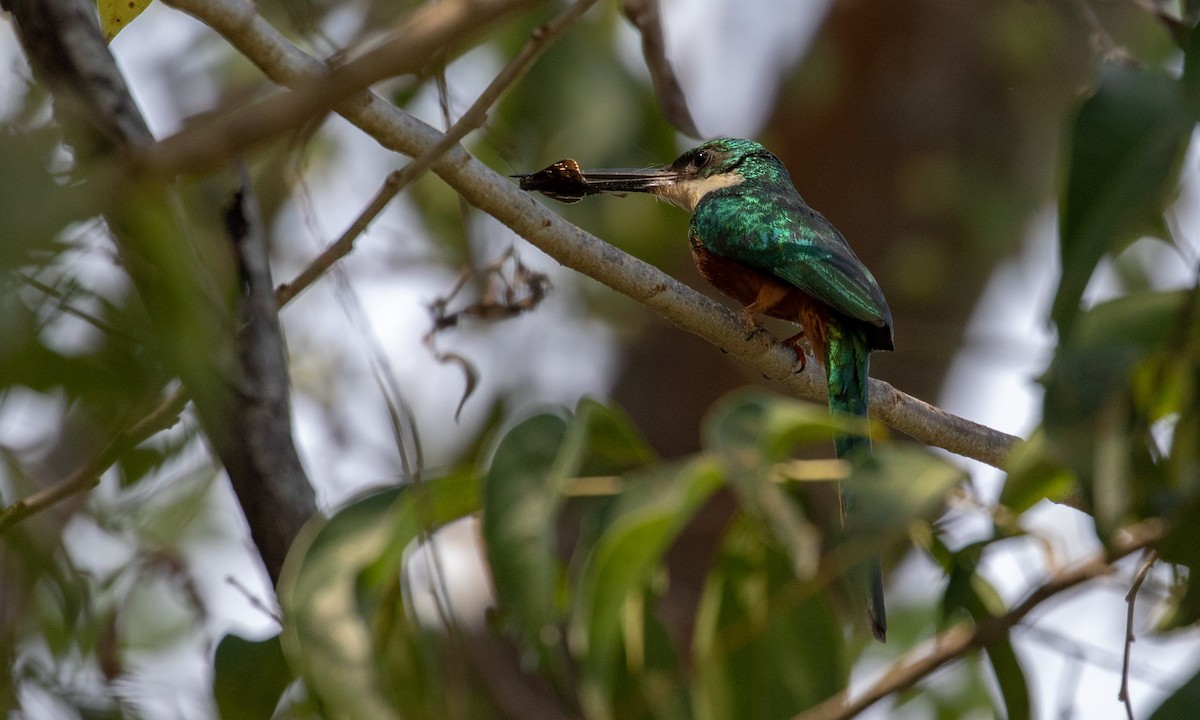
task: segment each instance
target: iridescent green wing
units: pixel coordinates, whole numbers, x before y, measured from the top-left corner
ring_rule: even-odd
[[[746,193],[715,198],[699,204],[693,217],[691,230],[709,250],[740,264],[782,279],[842,314],[881,327],[891,327],[891,316],[886,301],[876,281],[839,232],[821,215],[807,206],[798,196],[780,193]]]

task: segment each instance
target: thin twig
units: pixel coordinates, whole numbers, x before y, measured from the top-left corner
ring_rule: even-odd
[[[1126,630],[1121,676],[1121,682],[1118,699],[1124,704],[1128,720],[1136,720],[1129,691],[1129,677],[1132,645],[1136,640],[1133,628],[1134,622],[1136,596],[1158,557],[1155,551],[1151,550],[1146,553],[1146,558],[1135,575],[1130,589],[1125,598],[1127,605]]]
[[[225,579],[227,583],[237,590],[244,596],[251,606],[274,621],[282,628],[284,623],[282,617],[279,612],[271,608],[260,598],[253,593],[233,575],[228,575]]]
[[[1109,648],[1068,636],[1065,632],[1032,624],[1018,627],[1022,637],[1041,644],[1049,650],[1053,650],[1064,656],[1077,658],[1091,668],[1107,670],[1119,675],[1122,667],[1122,655]],[[1129,667],[1130,677],[1166,692],[1175,688],[1176,684],[1172,682],[1170,672],[1146,662],[1140,662]]]
[[[661,19],[659,0],[624,0],[622,7],[624,14],[641,34],[643,55],[650,73],[653,86],[664,116],[679,132],[694,138],[701,137],[687,104],[686,97],[666,53],[666,47]]]
[[[794,352],[763,332],[748,340],[739,314],[562,219],[456,145],[434,162],[432,169],[473,206],[487,212],[557,261],[599,281],[658,312],[679,326],[725,350],[799,397],[823,401],[827,388],[816,367],[794,373]],[[275,81],[284,85],[304,83],[329,71],[324,64],[301,51],[242,0],[166,0],[172,5],[193,15],[220,34]],[[1019,438],[955,416],[898,391],[885,382],[870,381],[872,416],[924,443],[999,467]],[[443,134],[376,95],[368,94],[358,101],[339,104],[337,111],[385,147],[414,157],[436,147]]]
[[[0,535],[19,522],[72,496],[95,487],[103,474],[112,466],[123,453],[139,444],[151,436],[172,426],[188,401],[182,386],[166,398],[150,413],[119,434],[104,448],[65,479],[18,500],[0,510]]]
[[[1072,567],[1054,574],[1003,615],[979,621],[972,627],[967,623],[957,625],[939,634],[932,642],[932,650],[922,649],[893,664],[887,672],[861,695],[851,700],[847,689],[797,716],[793,720],[848,720],[889,695],[906,690],[937,669],[1002,637],[1021,621],[1039,604],[1063,592],[1093,579],[1110,574],[1113,570],[1112,564],[1121,558],[1148,547],[1163,536],[1166,527],[1160,520],[1151,519],[1126,528],[1110,550]]]
[[[276,296],[282,306],[318,279],[336,262],[351,251],[356,240],[394,197],[431,168],[434,163],[472,131],[481,127],[486,122],[489,109],[509,87],[522,77],[537,59],[576,19],[590,8],[598,0],[579,0],[547,24],[535,28],[526,44],[500,72],[474,102],[434,145],[418,155],[401,169],[391,173],[369,203],[337,240],[332,243],[306,266],[292,281],[279,287]]]
[[[97,316],[74,306],[70,302],[71,298],[69,294],[42,282],[33,276],[22,273],[17,273],[18,278],[27,285],[48,297],[57,300],[57,309],[65,314],[73,316],[91,325],[105,334],[131,341],[135,339],[129,333],[113,326]]]

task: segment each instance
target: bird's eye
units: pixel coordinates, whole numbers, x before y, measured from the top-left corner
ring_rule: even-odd
[[[696,151],[692,161],[693,166],[697,169],[704,167],[711,159],[711,153],[705,150]]]

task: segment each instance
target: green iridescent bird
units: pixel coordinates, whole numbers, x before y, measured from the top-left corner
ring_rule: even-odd
[[[827,372],[829,407],[836,412],[867,416],[869,359],[872,350],[893,350],[892,316],[877,282],[832,223],[804,203],[782,162],[759,143],[744,139],[722,138],[706,143],[683,154],[669,166],[644,170],[582,171],[574,160],[564,160],[536,174],[521,176],[521,186],[569,203],[602,192],[649,192],[692,213],[688,236],[699,272],[716,287],[742,304],[749,325],[757,327],[752,315],[758,313],[799,323],[803,331],[788,340],[802,362],[805,356],[799,340],[804,337]],[[866,599],[871,631],[882,642],[886,637],[886,627],[881,568],[877,558],[865,570]],[[837,456],[855,462],[871,452],[869,438],[843,434],[834,439]],[[842,513],[853,512],[853,498],[842,497]]]

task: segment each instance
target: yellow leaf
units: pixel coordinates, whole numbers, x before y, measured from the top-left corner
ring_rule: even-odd
[[[151,0],[96,0],[100,17],[101,28],[107,41],[109,42],[150,4]]]

